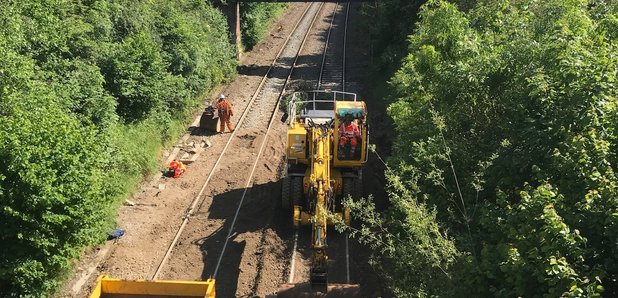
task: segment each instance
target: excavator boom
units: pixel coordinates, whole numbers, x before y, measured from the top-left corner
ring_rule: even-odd
[[[327,283],[327,257],[326,253],[327,241],[327,204],[331,197],[333,192],[330,183],[330,154],[331,133],[329,128],[332,123],[317,125],[311,122],[311,134],[313,137],[314,155],[312,156],[311,173],[311,181],[312,183],[310,192],[315,194],[316,198],[314,208],[314,218],[312,226],[312,263],[310,275],[310,280],[313,285],[325,287]]]

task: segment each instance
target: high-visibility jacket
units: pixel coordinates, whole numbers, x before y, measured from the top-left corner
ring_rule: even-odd
[[[232,105],[231,105],[227,99],[225,99],[217,101],[216,105],[218,112],[219,117],[224,118],[228,118],[233,115]]]
[[[358,126],[358,125],[353,122],[348,123],[344,123],[340,125],[339,130],[339,135],[343,137],[350,138],[351,138],[355,137],[360,138],[360,130]]]

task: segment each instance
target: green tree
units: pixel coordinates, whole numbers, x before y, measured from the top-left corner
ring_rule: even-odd
[[[158,46],[151,36],[145,33],[140,33],[134,36],[127,37],[122,43],[117,46],[114,52],[110,54],[104,72],[106,88],[118,101],[117,114],[127,121],[131,122],[145,119],[158,109],[162,108],[164,99],[161,91],[165,88],[166,79],[168,75],[165,71],[165,66]]]
[[[249,49],[253,48],[265,35],[271,25],[271,21],[283,12],[283,10],[287,5],[283,3],[270,3],[248,2],[242,2],[240,7],[241,13],[241,28],[243,41],[243,45]]]
[[[158,152],[163,144],[184,131],[183,125],[190,110],[199,103],[198,94],[210,89],[233,76],[235,69],[234,48],[228,41],[227,25],[221,12],[203,1],[139,1],[105,0],[81,1],[56,0],[28,1],[4,1],[0,3],[0,153],[2,160],[0,170],[0,240],[3,244],[0,253],[0,297],[44,297],[50,295],[68,270],[72,260],[79,256],[84,246],[95,244],[103,239],[113,217],[111,212],[121,199],[134,188],[144,174],[156,169]]]
[[[414,192],[417,201],[435,209],[437,225],[449,230],[460,255],[447,272],[451,275],[450,284],[431,293],[452,296],[465,293],[471,296],[584,297],[616,293],[616,233],[618,202],[616,168],[616,77],[618,62],[613,32],[616,4],[604,1],[504,1],[465,2],[466,12],[446,1],[430,1],[422,7],[419,21],[409,39],[409,53],[391,82],[397,100],[388,109],[395,122],[397,133],[389,163],[405,188]],[[409,285],[401,295],[426,295],[417,285]],[[410,233],[396,233],[395,237],[405,239]]]
[[[111,198],[103,183],[103,167],[107,158],[102,147],[105,143],[94,127],[85,126],[58,107],[52,99],[54,94],[50,89],[39,84],[33,84],[27,93],[17,92],[2,99],[3,104],[11,106],[0,119],[0,158],[2,164],[0,168],[0,210],[2,221],[0,237],[3,245],[0,257],[0,292],[4,296],[40,296],[51,291],[56,284],[55,276],[67,270],[71,259],[77,256],[82,246],[100,239],[107,227]]]

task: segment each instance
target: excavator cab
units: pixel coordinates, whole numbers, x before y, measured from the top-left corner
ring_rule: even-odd
[[[289,164],[310,164],[311,147],[306,145],[308,140],[307,130],[310,124],[325,124],[331,122],[334,140],[333,153],[333,166],[344,168],[361,168],[367,161],[367,145],[369,141],[369,131],[367,121],[367,110],[365,102],[357,100],[356,94],[352,93],[333,91],[310,91],[294,93],[289,103],[285,118],[289,126],[288,131],[288,141],[287,156]],[[352,127],[356,132],[347,131],[344,129]],[[346,119],[350,120],[347,124]]]
[[[367,147],[368,129],[366,119],[366,107],[364,102],[358,101],[339,101],[335,103],[335,125],[338,129],[334,131],[337,142],[334,164],[337,167],[361,167],[367,160]]]

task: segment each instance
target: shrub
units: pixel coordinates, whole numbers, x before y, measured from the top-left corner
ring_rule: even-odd
[[[66,271],[72,258],[77,256],[82,246],[100,240],[109,223],[111,196],[104,185],[104,174],[102,170],[107,158],[103,147],[105,142],[93,126],[85,126],[58,107],[53,101],[54,93],[46,87],[36,84],[26,93],[16,93],[2,100],[11,105],[10,111],[0,119],[0,156],[2,163],[0,170],[0,210],[2,221],[0,228],[0,241],[4,244],[0,254],[0,293],[4,296],[40,296],[51,291],[57,283],[56,277]]]
[[[398,97],[388,110],[396,125],[397,134],[389,163],[405,189],[413,193],[417,205],[425,205],[436,210],[435,220],[440,227],[449,231],[460,255],[447,272],[451,277],[441,287],[424,290],[422,282],[405,285],[408,277],[396,271],[397,267],[384,267],[394,278],[393,285],[401,296],[441,295],[450,297],[464,292],[469,296],[588,297],[616,295],[617,249],[615,245],[618,203],[616,167],[616,99],[618,95],[615,80],[618,64],[615,41],[611,32],[617,4],[604,1],[556,1],[535,2],[517,1],[465,1],[466,13],[447,1],[429,1],[423,6],[416,29],[408,38],[408,52],[401,66],[391,81],[393,93]],[[390,230],[397,240],[416,236],[414,230]],[[395,219],[403,222],[408,214],[402,213]],[[393,210],[400,207],[395,201]]]
[[[220,12],[204,1],[134,1],[112,0],[74,1],[64,0],[0,1],[0,159],[0,240],[3,248],[0,252],[0,297],[43,297],[49,295],[68,271],[71,260],[79,255],[84,246],[99,243],[113,220],[113,210],[125,195],[134,189],[143,176],[156,168],[158,154],[162,145],[182,133],[186,117],[199,101],[197,95],[232,77],[235,71],[234,48],[229,42],[225,19]]]
[[[273,19],[282,12],[286,4],[272,3],[242,2],[241,5],[241,26],[243,42],[246,48],[250,49],[254,47],[264,36],[267,33]]]

